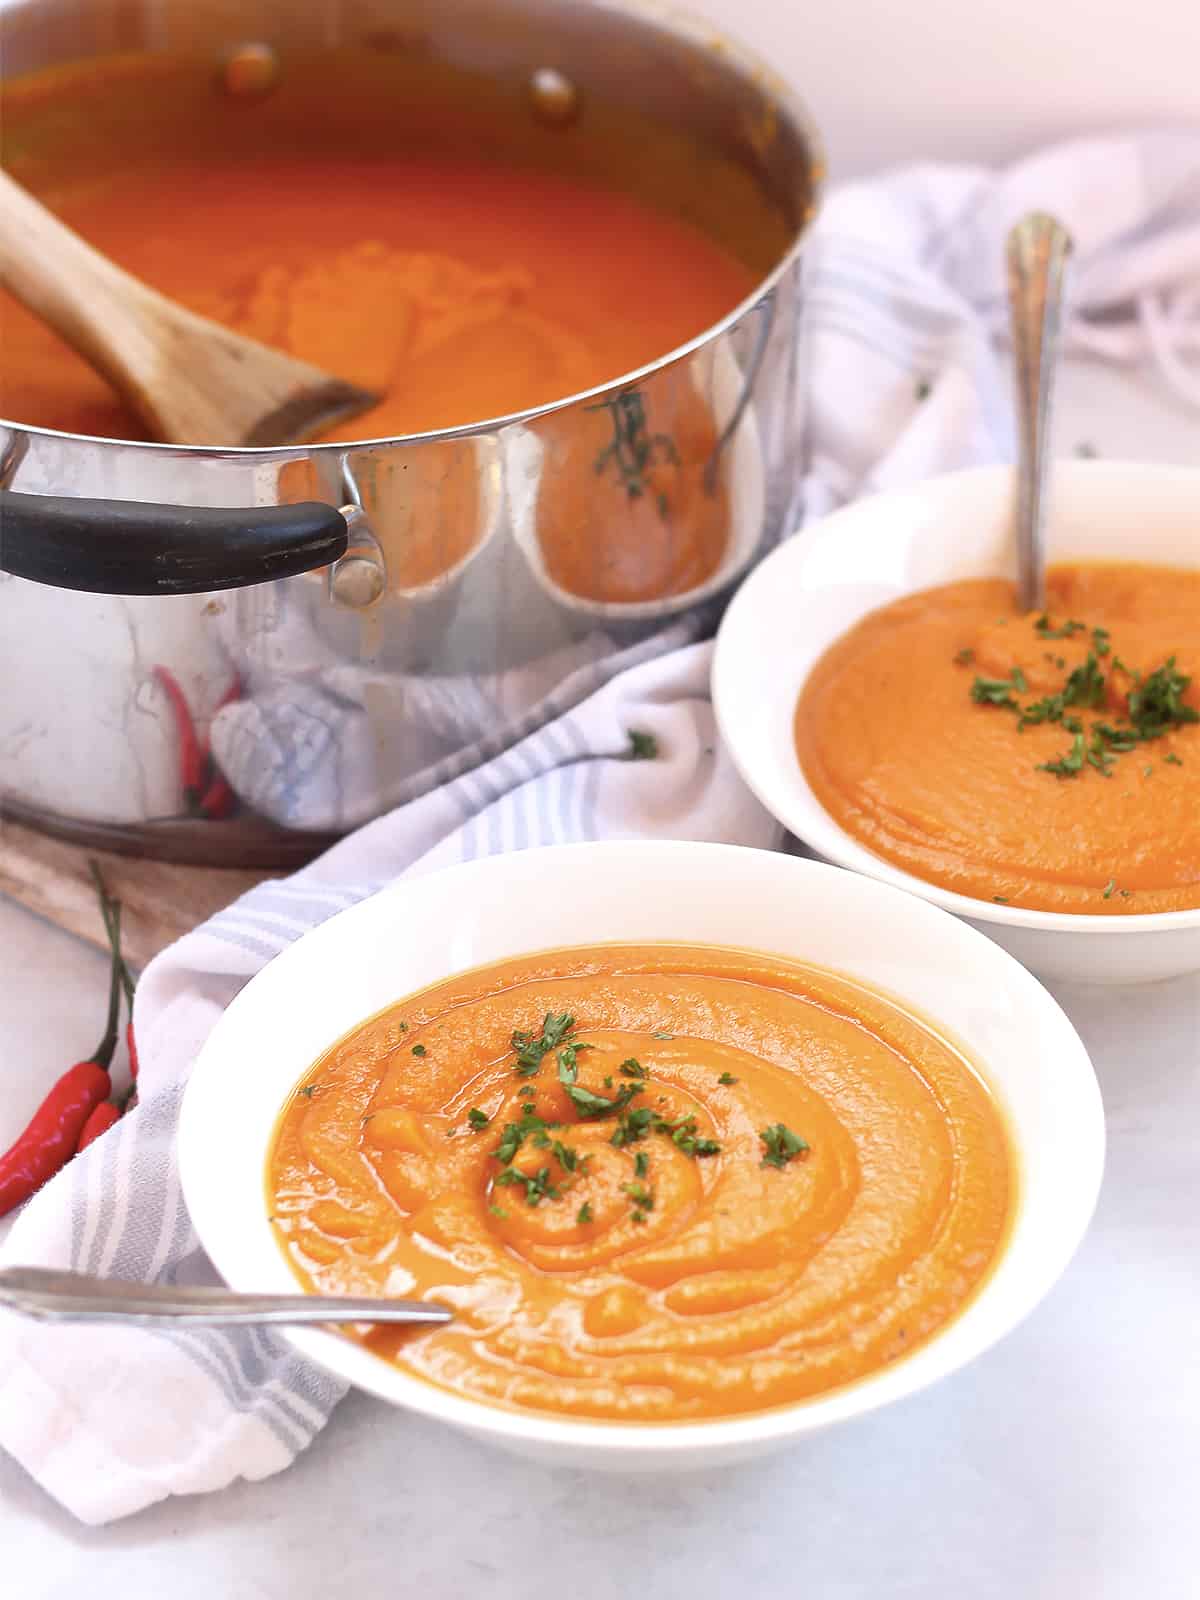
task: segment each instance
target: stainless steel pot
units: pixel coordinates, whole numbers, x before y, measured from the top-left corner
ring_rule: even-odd
[[[292,864],[335,836],[496,753],[630,662],[707,630],[737,577],[786,530],[796,511],[804,428],[798,385],[799,246],[819,187],[819,157],[807,120],[784,84],[706,26],[622,0],[246,0],[16,0],[0,12],[7,76],[128,51],[156,54],[177,121],[161,136],[155,105],[108,100],[89,109],[133,153],[146,136],[188,138],[187,127],[238,117],[238,139],[361,143],[405,137],[419,115],[422,135],[484,142],[491,153],[611,180],[697,223],[760,274],[755,294],[699,338],[603,388],[536,411],[421,436],[280,450],[181,448],[98,439],[0,422],[0,806],[6,814],[81,842],[180,860],[249,865]],[[699,492],[725,497],[725,554],[705,582],[657,601],[608,602],[570,591],[544,560],[538,502],[604,413],[611,444],[597,455],[587,516],[598,563],[633,538],[638,486],[625,469],[639,450],[677,447],[658,425],[690,390],[711,410],[717,442],[678,464]],[[192,707],[234,792],[202,810],[186,792],[168,679],[173,678]],[[2,157],[36,191],[41,170],[88,162],[86,116]],[[300,111],[317,83],[323,109],[318,129]],[[404,555],[418,529],[426,559],[415,575]]]

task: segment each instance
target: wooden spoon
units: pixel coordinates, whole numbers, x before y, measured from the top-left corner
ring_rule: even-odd
[[[0,173],[0,283],[54,330],[108,380],[160,441],[187,445],[267,447],[302,441],[378,403],[379,397],[183,309],[122,270],[82,240],[6,174]]]

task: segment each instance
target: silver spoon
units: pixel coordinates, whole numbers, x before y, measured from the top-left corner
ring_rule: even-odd
[[[21,1266],[0,1269],[0,1307],[41,1320],[90,1321],[144,1325],[167,1323],[205,1326],[326,1324],[360,1322],[432,1325],[450,1322],[454,1312],[441,1304],[386,1298],[238,1293],[221,1287],[177,1287],[104,1279],[67,1271]]]
[[[1073,246],[1070,234],[1054,217],[1037,211],[1020,220],[1009,233],[1006,251],[1018,429],[1018,496],[1017,509],[1018,599],[1021,610],[1045,610],[1045,564],[1044,524],[1052,394],[1061,326],[1065,267]]]

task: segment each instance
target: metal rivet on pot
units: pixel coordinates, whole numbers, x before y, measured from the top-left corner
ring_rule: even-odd
[[[565,126],[576,120],[579,108],[579,92],[575,84],[559,70],[551,67],[544,67],[534,70],[529,83],[529,95],[535,116],[546,125]]]
[[[342,558],[334,566],[330,575],[331,594],[336,603],[347,608],[361,610],[374,605],[383,595],[386,584],[385,574],[379,563],[367,556],[357,554]]]
[[[233,48],[223,57],[220,70],[220,86],[231,96],[245,99],[262,97],[270,93],[277,85],[280,75],[280,64],[278,54],[272,46],[258,42],[247,42]]]

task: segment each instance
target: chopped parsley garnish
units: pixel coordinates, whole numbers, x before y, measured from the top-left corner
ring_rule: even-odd
[[[474,1131],[481,1131],[489,1125],[491,1119],[477,1107],[472,1107],[467,1114],[468,1123]]]
[[[551,1183],[549,1167],[543,1167],[533,1174],[526,1173],[511,1164],[496,1176],[495,1185],[523,1186],[527,1203],[532,1206],[538,1205],[543,1198],[552,1200],[559,1198],[561,1191]]]
[[[636,1224],[644,1224],[647,1220],[646,1213],[640,1209],[636,1209],[631,1212],[631,1221]]]
[[[531,1136],[544,1147],[549,1141],[546,1130],[558,1126],[534,1115],[524,1114],[520,1122],[506,1124],[501,1136],[500,1142],[492,1153],[503,1166],[510,1163],[525,1142]]]
[[[1104,703],[1106,686],[1105,676],[1100,670],[1096,653],[1090,650],[1084,663],[1069,674],[1063,694],[1064,705],[1075,705],[1095,709]]]
[[[640,1178],[647,1175],[649,1164],[649,1157],[647,1153],[643,1151],[638,1151],[635,1156],[634,1163],[635,1175]]]
[[[1182,760],[1176,752],[1170,751],[1164,755],[1163,759],[1165,763],[1179,766],[1183,765]]]
[[[995,895],[991,897],[995,903],[1004,904],[1009,904],[1009,898],[1004,896]]]
[[[318,1086],[315,1082],[301,1088],[298,1092],[299,1095],[307,1099],[311,1099]]]
[[[519,1030],[513,1032],[510,1043],[517,1056],[516,1074],[527,1078],[537,1073],[545,1055],[557,1049],[567,1041],[574,1026],[574,1019],[568,1012],[546,1013],[541,1034],[536,1036],[528,1032]]]
[[[803,1156],[809,1149],[808,1143],[781,1122],[762,1129],[759,1136],[765,1149],[761,1165],[783,1169],[793,1160]]]
[[[1106,885],[1102,893],[1102,897],[1107,900],[1111,898],[1116,888],[1116,883],[1114,879],[1110,879]]]
[[[577,1224],[584,1225],[590,1223],[593,1219],[593,1211],[589,1202],[585,1201],[580,1207],[577,1213],[576,1220]]]
[[[578,1155],[575,1149],[556,1139],[550,1143],[551,1153],[558,1161],[563,1170],[569,1172],[575,1171],[578,1164]]]
[[[1076,620],[1069,620],[1058,628],[1054,627],[1048,615],[1044,613],[1034,623],[1035,630],[1044,638],[1051,639],[1069,638],[1077,633],[1086,632],[1086,624]]]
[[[655,1119],[655,1113],[651,1107],[642,1106],[625,1112],[619,1117],[617,1126],[609,1142],[616,1147],[623,1147],[646,1137]]]
[[[574,1083],[563,1083],[564,1091],[571,1100],[581,1118],[587,1120],[619,1113],[642,1088],[640,1084],[623,1085],[611,1099],[596,1094]]]
[[[419,1057],[424,1057],[427,1053],[426,1046],[419,1044],[412,1047],[412,1055]]]
[[[1174,655],[1161,667],[1143,677],[1112,653],[1111,630],[1072,619],[1056,627],[1045,613],[1034,622],[1034,629],[1043,639],[1064,638],[1087,632],[1091,639],[1085,660],[1071,670],[1060,690],[1021,706],[1014,691],[1024,692],[1026,685],[1021,669],[1015,666],[1008,679],[976,677],[970,690],[973,702],[1017,711],[1019,732],[1032,725],[1059,723],[1072,738],[1071,747],[1055,759],[1037,766],[1059,778],[1073,778],[1089,766],[1104,777],[1112,777],[1117,757],[1135,750],[1139,744],[1159,738],[1170,728],[1200,722],[1200,710],[1182,700],[1192,680],[1178,670]],[[1094,712],[1106,705],[1111,685],[1101,664],[1130,680],[1126,715],[1113,722],[1096,721],[1087,729],[1079,715],[1068,714],[1069,707]],[[1046,652],[1046,659],[1065,670],[1065,658]],[[1183,764],[1173,751],[1163,761]],[[1151,776],[1153,767],[1144,767],[1143,777]]]
[[[491,1213],[502,1219],[507,1219],[509,1213],[502,1207],[495,1203],[491,1203],[488,1208]]]
[[[1066,755],[1053,761],[1039,764],[1038,770],[1047,771],[1061,778],[1069,777],[1079,772],[1083,767],[1086,755],[1085,739],[1082,733],[1077,733],[1074,737],[1071,749]]]
[[[1024,675],[1019,667],[1014,667],[1010,677],[1002,679],[977,676],[972,683],[971,697],[977,703],[1019,710],[1014,691],[1025,693],[1028,686]]]
[[[622,1192],[628,1194],[636,1207],[643,1212],[648,1212],[654,1208],[654,1197],[652,1191],[643,1183],[636,1181],[621,1185]]]
[[[642,1079],[647,1077],[647,1069],[635,1058],[631,1057],[622,1062],[619,1070],[622,1075],[633,1078]]]
[[[1200,722],[1200,711],[1182,702],[1182,696],[1191,683],[1190,677],[1176,671],[1176,657],[1170,656],[1164,666],[1143,679],[1135,675],[1135,685],[1128,697],[1129,718],[1140,740],[1149,740],[1159,737],[1171,726]]]
[[[726,1086],[735,1084],[739,1081],[737,1077],[728,1071],[723,1071],[719,1076],[717,1080],[718,1083]]]
[[[660,1040],[668,1041],[673,1040],[675,1036],[669,1032],[653,1032],[651,1037]]]
[[[961,666],[966,666],[972,664],[975,659],[975,651],[969,647],[964,647],[957,652],[953,659],[955,664]]]

